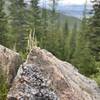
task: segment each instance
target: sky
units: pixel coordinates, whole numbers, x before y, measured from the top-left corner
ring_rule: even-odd
[[[86,0],[60,0],[59,3],[70,5],[73,4],[84,4],[86,1]],[[90,4],[90,0],[87,0],[87,2],[89,4]]]
[[[59,4],[68,5],[77,4],[75,5],[80,5],[85,3],[86,1],[86,0],[58,0],[59,2]],[[91,4],[90,1],[91,0],[87,0],[88,5],[89,4]],[[44,0],[40,0],[40,4],[44,1]],[[31,0],[26,0],[24,1],[29,2]],[[48,2],[50,0],[46,0]]]
[[[85,3],[86,1],[86,0],[58,0],[60,5],[62,4],[65,5],[70,5],[74,4],[77,5],[81,5]],[[87,2],[89,4],[90,4],[90,0],[87,0]],[[45,0],[40,0],[40,4],[41,3]],[[51,0],[46,0],[47,2]]]

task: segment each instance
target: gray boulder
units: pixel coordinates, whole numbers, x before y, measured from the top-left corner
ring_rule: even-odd
[[[18,53],[15,52],[1,45],[0,46],[0,70],[4,71],[2,72],[7,79],[6,79],[8,83],[8,85],[11,85],[12,82],[17,73],[17,70],[22,61],[21,58]]]
[[[100,92],[96,82],[80,74],[76,68],[70,64],[66,62],[62,61],[58,59],[49,52],[43,49],[37,48],[37,47],[33,49],[28,56],[26,62],[22,65],[21,65],[19,69],[16,77],[14,81],[13,85],[10,90],[7,96],[7,100],[100,100]]]

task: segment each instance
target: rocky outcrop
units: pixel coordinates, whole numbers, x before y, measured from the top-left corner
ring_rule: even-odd
[[[0,46],[0,70],[2,70],[4,74],[7,79],[8,85],[12,85],[11,84],[13,80],[16,75],[17,71],[18,68],[21,63],[21,58],[18,53],[15,52],[1,45]]]
[[[49,52],[45,50],[38,48],[34,48],[30,53],[27,58],[26,62],[22,65],[20,67],[18,71],[17,75],[15,79],[12,87],[9,92],[7,96],[7,100],[100,100],[100,91],[95,81],[91,80],[80,74],[76,68],[70,64],[66,62],[64,62],[58,59]]]

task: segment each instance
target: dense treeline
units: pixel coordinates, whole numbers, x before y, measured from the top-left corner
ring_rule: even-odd
[[[89,18],[88,22],[88,26],[89,28],[88,33],[91,33],[89,34],[88,34],[89,46],[91,53],[91,54],[94,58],[95,62],[95,66],[97,67],[98,71],[99,72],[95,74],[92,76],[95,80],[96,78],[96,80],[99,84],[100,86],[100,0],[92,0],[93,6],[92,15],[93,16]]]
[[[47,4],[46,0],[43,0],[42,4],[43,8],[39,8],[39,0],[32,0],[28,3],[27,3],[23,0],[0,0],[0,44],[1,44],[10,48],[18,52],[22,55],[23,58],[25,58],[27,54],[33,46],[40,46],[40,47],[48,50],[61,59],[69,62],[76,66],[83,75],[94,78],[100,85],[100,78],[99,80],[100,74],[99,75],[100,69],[100,1],[98,0],[94,0],[92,1],[93,5],[93,9],[91,12],[92,14],[90,18],[86,18],[86,6],[85,4],[83,15],[83,19],[81,23],[80,30],[78,28],[80,27],[75,22],[72,29],[71,30],[69,25],[68,24],[68,20],[67,20],[62,24],[61,25],[61,20],[59,20],[60,14],[57,13],[56,9],[58,2],[58,0],[50,0],[49,5],[50,10],[47,10]]]

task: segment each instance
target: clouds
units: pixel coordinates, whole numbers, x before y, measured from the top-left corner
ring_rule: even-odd
[[[86,0],[58,0],[59,2],[59,4],[67,5],[78,4],[76,5],[81,4],[85,4]],[[48,3],[52,0],[45,0],[47,3]],[[90,0],[87,0],[87,3],[90,4]],[[40,1],[40,3],[43,3],[44,0],[41,0]]]
[[[87,1],[85,0],[59,0],[59,3],[62,4],[69,4],[67,5],[76,4],[83,4]],[[90,0],[87,0],[88,3],[90,3]]]

